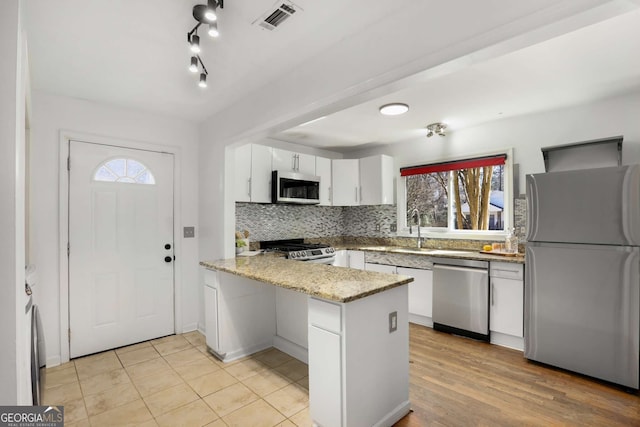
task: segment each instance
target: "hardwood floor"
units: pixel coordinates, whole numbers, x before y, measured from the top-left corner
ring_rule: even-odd
[[[413,412],[395,425],[402,427],[429,426],[554,426],[558,425],[579,426],[640,426],[640,397],[599,381],[527,361],[520,352],[435,331],[429,328],[410,324],[410,396]]]

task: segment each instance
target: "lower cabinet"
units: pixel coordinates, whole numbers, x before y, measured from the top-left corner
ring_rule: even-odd
[[[342,426],[342,403],[341,342],[341,335],[315,326],[309,325],[309,340],[314,344],[314,351],[309,354],[309,366],[315,368],[309,370],[309,382],[314,385],[310,389],[310,403],[313,408],[315,422],[322,426]],[[316,370],[315,367],[322,367]]]
[[[363,270],[365,269],[365,256],[364,251],[350,250],[347,253],[348,263],[348,267]]]
[[[308,302],[309,354],[309,389],[310,415],[315,426],[332,426],[367,427],[374,425],[392,425],[409,412],[409,385],[407,299],[407,286],[400,286],[348,303],[338,303],[310,297]],[[390,316],[396,316],[396,329],[390,329]]]
[[[275,292],[276,314],[276,334],[274,337],[274,347],[306,363],[308,360],[308,330],[307,326],[308,310],[308,295],[284,288],[276,287]]]
[[[333,266],[344,267],[348,267],[348,251],[343,249],[344,250],[338,250],[335,252],[335,256],[333,264]]]
[[[397,274],[410,276],[414,278],[413,282],[409,283],[408,287],[409,301],[409,322],[416,323],[424,326],[433,327],[432,314],[433,275],[432,270],[401,267],[397,267]]]
[[[396,266],[381,264],[369,263],[365,263],[365,270],[385,273],[392,274],[396,274],[397,270]]]
[[[491,341],[494,343],[522,350],[523,346],[523,316],[524,298],[523,265],[514,263],[491,262],[490,267],[490,319]]]

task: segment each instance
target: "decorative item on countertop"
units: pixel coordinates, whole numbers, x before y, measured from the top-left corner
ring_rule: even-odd
[[[518,239],[513,228],[509,228],[508,231],[507,235],[505,239],[505,252],[510,253],[517,253],[518,251]]]
[[[236,254],[240,254],[241,253],[246,249],[248,250],[248,238],[249,232],[245,229],[244,232],[235,231],[235,240]]]

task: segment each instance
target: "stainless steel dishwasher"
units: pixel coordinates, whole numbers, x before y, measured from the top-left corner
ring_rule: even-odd
[[[434,329],[489,342],[489,299],[488,262],[474,260],[442,258],[434,258],[433,273],[433,307],[432,312],[434,325]]]

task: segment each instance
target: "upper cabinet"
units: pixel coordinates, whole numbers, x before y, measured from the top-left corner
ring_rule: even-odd
[[[334,206],[378,205],[394,203],[394,185],[394,162],[392,157],[385,155],[378,155],[359,159],[340,159],[332,161],[332,202]]]
[[[332,203],[331,198],[332,170],[331,159],[320,157],[315,157],[316,166],[315,167],[316,172],[315,174],[320,177],[320,201],[319,205],[324,206],[331,206]]]
[[[360,205],[372,205],[393,204],[394,198],[394,161],[392,157],[385,155],[379,155],[359,159]]]
[[[316,160],[315,156],[306,154],[298,153],[286,150],[274,148],[272,156],[272,170],[295,172],[308,175],[316,176]]]
[[[248,144],[235,149],[235,191],[236,201],[242,202],[271,203],[271,184],[272,148],[266,146],[255,144]]]
[[[332,162],[332,204],[335,206],[355,206],[360,204],[359,183],[359,159],[334,159]]]

